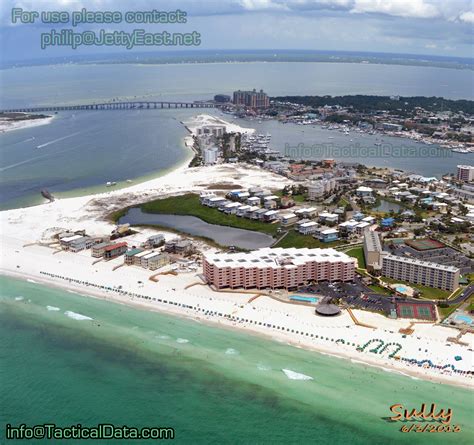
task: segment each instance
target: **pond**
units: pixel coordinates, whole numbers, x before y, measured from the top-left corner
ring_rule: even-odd
[[[391,210],[396,213],[403,208],[403,207],[396,203],[395,203],[382,199],[381,198],[380,203],[377,207],[372,208],[374,209],[372,210],[389,213]]]
[[[275,241],[270,235],[258,232],[230,227],[210,224],[194,216],[180,215],[143,213],[140,208],[131,208],[126,215],[120,218],[119,223],[122,224],[128,223],[132,225],[155,225],[170,228],[190,235],[197,236],[206,237],[223,246],[233,246],[244,249],[254,249],[269,246]]]

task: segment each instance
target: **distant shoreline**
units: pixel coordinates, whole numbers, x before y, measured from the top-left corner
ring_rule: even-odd
[[[34,127],[43,125],[50,124],[54,118],[54,116],[34,117],[27,117],[24,119],[11,119],[0,114],[0,133],[4,133],[16,130]],[[30,116],[26,113],[22,113],[26,116]]]

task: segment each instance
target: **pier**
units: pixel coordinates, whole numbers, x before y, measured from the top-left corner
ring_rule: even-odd
[[[0,110],[0,113],[26,113],[45,112],[68,111],[97,110],[125,110],[148,109],[166,109],[189,108],[214,108],[215,104],[211,102],[181,102],[159,101],[126,101],[124,102],[113,102],[88,104],[66,105],[56,105],[18,108],[14,109],[8,109]]]

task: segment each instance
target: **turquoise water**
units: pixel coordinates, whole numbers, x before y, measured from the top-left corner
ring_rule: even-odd
[[[474,324],[472,317],[466,316],[468,315],[459,314],[454,317],[454,318],[456,321],[459,320],[465,323],[470,325]]]
[[[407,288],[404,286],[396,286],[396,291],[401,292],[399,293],[403,293],[407,291]]]
[[[473,392],[462,389],[418,380],[234,331],[213,327],[193,321],[135,309],[116,304],[34,284],[0,277],[0,394],[2,401],[1,424],[56,422],[57,426],[78,423],[89,425],[105,422],[133,425],[170,426],[176,429],[176,443],[216,444],[255,443],[377,444],[410,443],[468,444],[473,441]],[[401,403],[410,408],[419,407],[422,402],[436,402],[438,406],[453,409],[453,424],[461,424],[461,433],[422,434],[398,432],[402,424],[386,422],[391,404]],[[313,377],[314,380],[289,380],[281,369],[288,369]],[[66,315],[66,311],[86,316],[92,319],[77,320]]]
[[[309,297],[297,295],[291,295],[289,298],[290,300],[307,302],[316,303],[319,299],[315,297]]]

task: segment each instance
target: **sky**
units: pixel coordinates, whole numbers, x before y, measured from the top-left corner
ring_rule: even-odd
[[[122,47],[81,46],[76,49],[66,46],[51,46],[41,49],[41,34],[46,34],[53,30],[72,29],[75,33],[104,29],[108,32],[119,31],[131,32],[138,27],[155,34],[166,30],[171,33],[190,33],[196,30],[200,35],[200,45],[192,49],[294,49],[380,52],[445,56],[473,57],[474,0],[166,0],[76,0],[0,0],[0,39],[1,57],[3,61],[26,60],[35,58],[133,51],[167,51],[164,47],[156,46],[127,50]],[[70,13],[84,8],[89,11],[172,11],[178,9],[187,13],[187,24],[152,24],[140,25],[123,23],[102,25],[98,24],[85,24],[74,27],[69,23],[59,25],[45,24],[36,19],[35,23],[12,23],[12,8],[20,8],[24,11],[66,11]],[[173,47],[172,50],[191,48]]]

